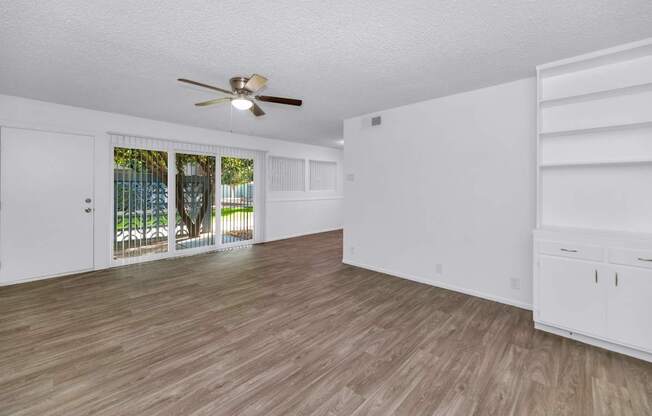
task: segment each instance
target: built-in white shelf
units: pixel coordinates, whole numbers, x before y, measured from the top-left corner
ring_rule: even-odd
[[[643,191],[652,180],[652,38],[544,65],[537,67],[538,154],[537,177],[537,227],[552,221],[556,224],[581,227],[589,225],[617,231],[652,230],[652,217],[647,214],[652,206],[652,193]],[[604,196],[617,195],[618,204]]]
[[[634,94],[648,91],[652,91],[652,83],[648,83],[628,86],[591,92],[583,94],[573,95],[540,100],[539,105],[544,108],[549,107],[586,101],[598,99],[603,99],[623,95]]]
[[[652,164],[652,159],[632,159],[630,160],[606,160],[584,161],[575,161],[553,162],[542,162],[540,165],[541,168],[572,167],[597,166],[612,166],[627,165],[648,164]]]
[[[652,128],[652,121],[647,121],[645,122],[633,123],[613,125],[592,127],[590,128],[575,129],[551,131],[544,131],[539,133],[540,138],[552,137],[567,136],[579,135],[613,131],[647,128]]]

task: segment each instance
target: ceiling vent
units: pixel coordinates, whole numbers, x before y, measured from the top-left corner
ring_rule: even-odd
[[[381,116],[376,116],[371,118],[371,126],[380,126],[382,121]]]

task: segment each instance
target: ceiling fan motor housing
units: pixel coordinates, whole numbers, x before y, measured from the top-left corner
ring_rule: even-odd
[[[246,84],[249,80],[249,78],[245,77],[234,77],[229,80],[233,92],[239,95],[248,95],[250,92],[244,88]]]

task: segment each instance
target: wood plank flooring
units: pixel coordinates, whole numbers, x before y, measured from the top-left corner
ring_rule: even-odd
[[[156,262],[0,288],[0,415],[35,415],[321,415],[637,415],[652,415],[652,364],[534,330],[529,311],[341,264],[341,232],[331,232],[230,251]]]

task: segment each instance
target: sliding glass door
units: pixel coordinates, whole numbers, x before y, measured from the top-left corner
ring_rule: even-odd
[[[221,160],[221,222],[220,227],[222,244],[231,245],[253,240],[254,232],[254,159],[223,156]]]
[[[201,251],[252,243],[254,239],[254,158],[227,156],[216,153],[196,153],[177,151],[150,150],[115,146],[113,153],[113,258],[117,265],[160,257],[167,257],[186,250]]]

